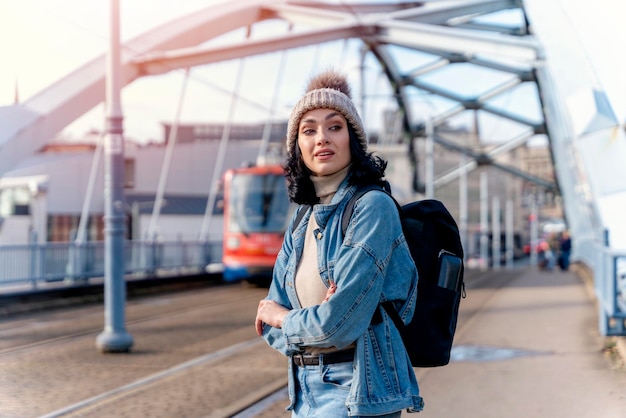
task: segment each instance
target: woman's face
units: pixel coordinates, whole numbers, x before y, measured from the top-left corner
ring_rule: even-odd
[[[304,164],[315,176],[324,176],[333,174],[347,167],[351,161],[348,126],[346,119],[341,113],[331,109],[313,109],[303,114],[299,125],[297,143],[300,148]]]

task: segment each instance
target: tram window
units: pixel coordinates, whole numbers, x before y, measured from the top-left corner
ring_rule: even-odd
[[[289,206],[284,176],[276,175],[253,176],[249,175],[240,175],[233,179],[231,196],[230,225],[230,230],[234,232],[283,232],[288,222]]]

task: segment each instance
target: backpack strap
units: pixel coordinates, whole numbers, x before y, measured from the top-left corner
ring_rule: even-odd
[[[298,226],[302,220],[304,216],[311,206],[312,205],[300,205],[300,207],[296,216],[293,223],[292,231],[296,231],[295,230]]]
[[[402,330],[405,326],[405,325],[396,309],[392,301],[385,301],[380,304],[385,310],[391,319],[398,330]],[[379,312],[378,310],[377,308],[377,312]]]
[[[401,214],[401,209],[398,203],[391,194],[389,182],[385,182],[385,186],[380,186],[375,184],[371,184],[360,187],[357,190],[354,194],[350,199],[344,209],[342,220],[342,232],[343,236],[345,236],[356,201],[360,198],[366,193],[372,190],[379,190],[385,193],[390,197],[391,197],[399,211]]]
[[[342,217],[342,233],[345,235],[356,201],[366,193],[372,190],[379,190],[388,194],[394,201],[399,208],[399,205],[391,195],[390,192],[390,186],[387,181],[383,187],[373,184],[363,186],[358,188],[354,195],[349,200],[344,210]],[[299,209],[293,223],[292,232],[296,229],[311,206],[312,205],[300,205]]]
[[[361,197],[366,193],[372,190],[379,190],[386,193],[394,202],[398,210],[399,214],[402,214],[402,208],[392,194],[389,183],[386,181],[384,187],[372,184],[360,187],[350,199],[344,210],[342,221],[342,232],[344,236],[348,227],[355,203]],[[398,330],[402,330],[405,326],[392,301],[386,301],[380,303],[380,304],[392,320]],[[371,324],[377,324],[382,322],[381,310],[377,308],[371,320]]]

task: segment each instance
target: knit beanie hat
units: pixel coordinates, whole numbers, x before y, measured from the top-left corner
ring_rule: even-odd
[[[292,155],[296,145],[300,120],[305,113],[314,109],[332,109],[341,113],[354,130],[359,141],[364,150],[367,150],[367,141],[364,128],[355,106],[351,98],[351,90],[345,76],[332,70],[329,70],[318,75],[309,82],[306,93],[293,108],[288,124],[287,135],[287,150],[288,154]]]

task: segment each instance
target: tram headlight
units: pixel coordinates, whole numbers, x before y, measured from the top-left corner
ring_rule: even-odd
[[[232,249],[236,249],[240,247],[240,241],[238,237],[229,237],[226,242],[227,246],[227,248]]]

